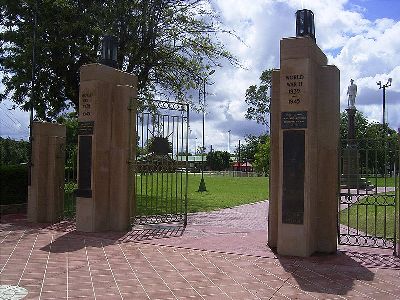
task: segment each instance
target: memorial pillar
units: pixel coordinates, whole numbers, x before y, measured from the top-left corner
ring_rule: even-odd
[[[336,251],[337,233],[338,159],[339,127],[339,70],[334,66],[327,65],[327,58],[319,48],[312,37],[284,38],[281,42],[280,70],[273,73],[272,82],[271,117],[271,199],[269,221],[272,226],[269,230],[269,246],[277,246],[277,252],[283,255],[308,256],[315,252],[331,253]]]
[[[76,216],[77,222],[77,230],[89,232],[105,231],[109,230],[118,231],[127,231],[130,226],[130,220],[128,192],[128,169],[129,151],[135,151],[130,148],[130,135],[135,135],[135,111],[130,109],[132,102],[136,102],[137,90],[137,77],[105,65],[99,64],[82,65],[80,76],[80,85],[78,143],[78,183]],[[131,140],[135,140],[135,136],[131,136]]]
[[[280,74],[279,70],[272,70],[272,78],[270,110],[270,136],[271,150],[270,156],[269,199],[268,222],[268,245],[272,248],[277,248],[278,220],[278,197],[279,183],[277,179],[279,176],[279,132],[280,90]]]
[[[27,217],[29,222],[43,223],[53,223],[58,222],[63,213],[64,194],[65,158],[66,129],[65,125],[41,122],[33,122],[32,133],[33,138],[32,151],[31,184],[28,188],[28,202]]]

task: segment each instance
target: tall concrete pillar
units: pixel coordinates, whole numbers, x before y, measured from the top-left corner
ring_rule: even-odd
[[[334,66],[327,65],[327,58],[311,37],[298,37],[281,39],[280,71],[274,71],[272,80],[271,119],[271,188],[270,211],[269,246],[276,246],[278,254],[300,256],[308,256],[315,252],[336,252],[336,229],[338,185],[339,103],[339,70]]]
[[[270,152],[270,166],[269,197],[268,224],[268,245],[272,248],[277,248],[278,230],[278,192],[279,188],[278,184],[279,172],[279,116],[280,105],[279,101],[280,97],[280,70],[273,70],[272,75],[272,79],[270,107],[270,141],[271,145]]]
[[[32,133],[33,140],[32,151],[31,184],[28,188],[28,204],[27,217],[29,222],[48,222],[52,223],[57,222],[62,215],[63,211],[64,195],[64,179],[66,131],[65,125],[40,122],[33,122]]]
[[[137,137],[129,135],[135,133],[135,111],[129,108],[132,102],[136,103],[137,91],[137,80],[135,76],[101,64],[90,64],[82,67],[80,74],[79,122],[78,135],[78,183],[76,217],[77,223],[77,230],[89,232],[105,231],[109,230],[118,231],[128,230],[130,223],[128,191],[128,169],[129,151],[135,149],[129,145]]]

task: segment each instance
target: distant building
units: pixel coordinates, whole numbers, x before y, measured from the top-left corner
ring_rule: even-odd
[[[232,170],[235,171],[249,172],[253,172],[254,169],[253,168],[252,164],[248,162],[241,163],[237,162],[234,162],[232,166]]]
[[[197,172],[201,171],[202,162],[202,158],[201,155],[189,155],[188,158],[188,165],[189,171],[193,172]],[[181,162],[185,162],[186,160],[186,156],[184,156],[178,155],[177,157],[176,155],[176,160],[178,163]],[[204,156],[204,165],[206,165],[206,156]]]

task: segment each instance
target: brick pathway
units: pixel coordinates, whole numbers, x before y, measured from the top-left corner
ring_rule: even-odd
[[[82,298],[97,299],[400,299],[400,259],[393,257],[389,251],[342,247],[337,255],[315,256],[305,259],[276,256],[266,245],[267,223],[267,202],[253,204],[206,214],[194,214],[189,216],[189,223],[185,231],[178,226],[152,227],[137,228],[128,234],[108,233],[104,234],[84,234],[75,231],[74,224],[65,222],[51,226],[27,224],[23,219],[3,220],[0,226],[0,299],[20,299],[24,294],[20,291],[12,298],[12,287],[19,286],[27,291],[26,299],[78,299]]]

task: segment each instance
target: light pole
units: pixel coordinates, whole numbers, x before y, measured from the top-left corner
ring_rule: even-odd
[[[206,96],[206,86],[207,78],[215,72],[215,70],[211,70],[203,80],[203,101],[202,108],[203,112],[202,125],[202,152],[201,150],[202,163],[201,180],[199,185],[198,192],[202,192],[207,191],[206,186],[204,179],[204,162],[205,142],[205,116]]]
[[[228,153],[230,153],[230,144],[231,130],[228,130]]]
[[[386,97],[386,88],[390,87],[392,83],[392,78],[389,78],[386,84],[382,84],[382,82],[381,81],[377,82],[377,85],[380,87],[378,88],[383,90],[383,110],[382,123],[385,128],[386,121],[385,123],[385,119]]]

